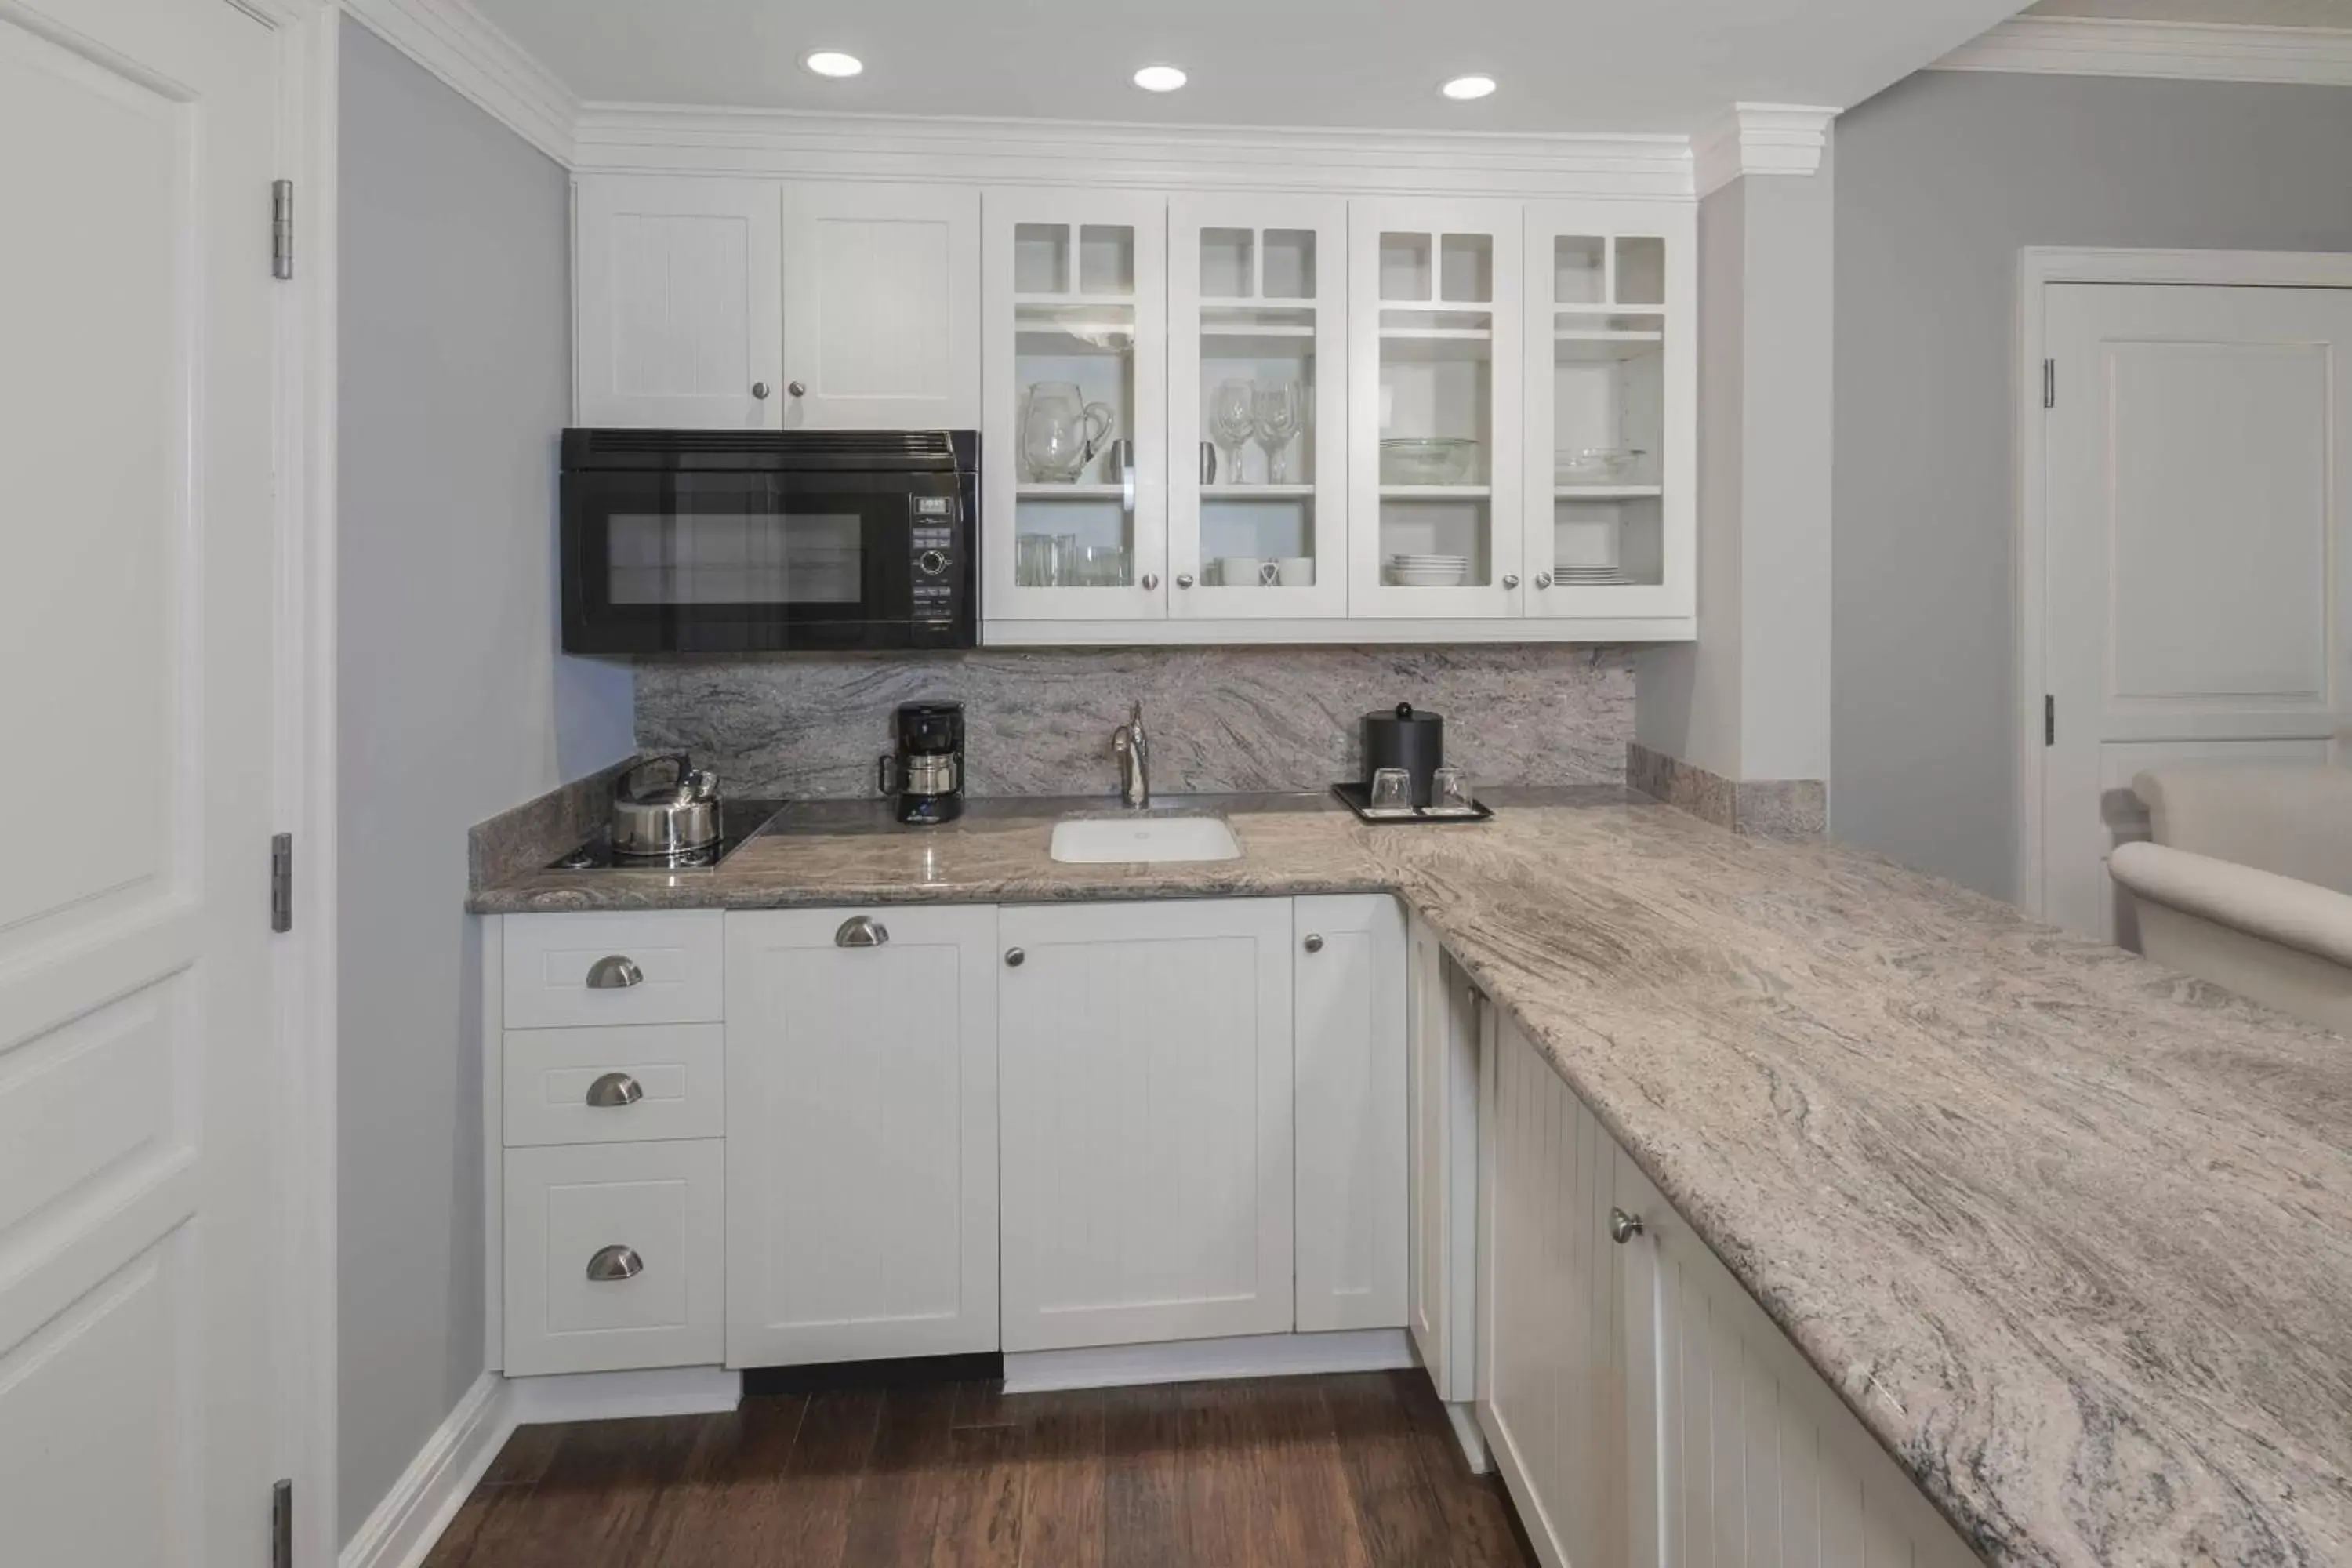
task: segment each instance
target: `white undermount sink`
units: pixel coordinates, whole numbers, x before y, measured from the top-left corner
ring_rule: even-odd
[[[1241,858],[1242,850],[1228,825],[1218,817],[1201,816],[1137,816],[1132,817],[1069,819],[1055,823],[1050,841],[1050,858],[1064,863],[1189,862],[1227,860]]]

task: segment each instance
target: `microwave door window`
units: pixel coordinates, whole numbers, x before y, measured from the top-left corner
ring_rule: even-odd
[[[864,519],[856,510],[765,510],[734,513],[699,510],[671,514],[616,511],[608,520],[609,601],[614,606],[792,610],[855,615],[861,605],[866,569]]]

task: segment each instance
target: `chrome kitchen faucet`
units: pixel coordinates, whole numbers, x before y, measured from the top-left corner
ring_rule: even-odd
[[[1114,731],[1113,749],[1119,764],[1122,801],[1128,808],[1140,810],[1150,806],[1149,769],[1150,743],[1139,700],[1132,704],[1129,721]]]

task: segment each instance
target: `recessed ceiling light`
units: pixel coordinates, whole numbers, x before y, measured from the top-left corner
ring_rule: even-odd
[[[1481,74],[1473,74],[1455,78],[1444,83],[1440,90],[1448,99],[1462,100],[1476,100],[1488,96],[1496,90],[1497,84],[1493,78]]]
[[[1148,91],[1161,93],[1176,90],[1185,85],[1188,79],[1185,71],[1172,65],[1149,65],[1136,71],[1132,79],[1137,86]]]
[[[805,68],[816,75],[835,79],[855,77],[864,70],[863,61],[852,55],[836,50],[818,50],[804,56],[802,63]]]

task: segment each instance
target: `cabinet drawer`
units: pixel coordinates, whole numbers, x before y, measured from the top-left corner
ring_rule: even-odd
[[[719,1022],[723,1015],[723,914],[714,910],[643,914],[610,912],[508,916],[505,934],[504,1023],[507,1028]]]
[[[719,1363],[723,1342],[723,1144],[717,1140],[517,1148],[505,1161],[505,1372],[523,1375]]]
[[[699,1024],[508,1031],[503,1040],[504,1141],[508,1146],[629,1142],[718,1137],[724,1131],[724,1026]]]

